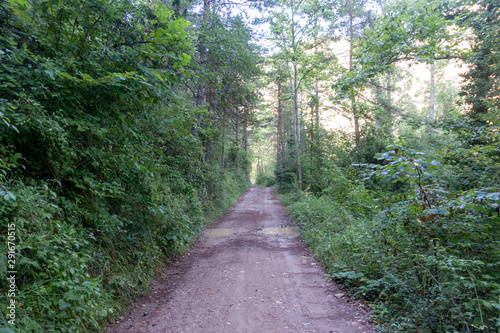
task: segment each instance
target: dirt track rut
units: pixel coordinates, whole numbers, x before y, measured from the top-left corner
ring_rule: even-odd
[[[234,233],[219,238],[209,233],[200,237],[193,249],[168,271],[165,279],[154,286],[153,291],[143,297],[123,320],[112,327],[108,333],[134,332],[217,333],[318,332],[327,333],[376,332],[365,320],[366,314],[360,303],[347,300],[336,285],[323,279],[324,271],[307,252],[296,236],[289,237],[262,233],[262,228],[288,226],[288,216],[273,194],[272,188],[250,188],[214,228],[225,228]]]

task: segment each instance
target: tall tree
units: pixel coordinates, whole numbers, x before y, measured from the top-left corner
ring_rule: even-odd
[[[428,117],[430,122],[433,122],[435,118],[435,108],[436,88],[436,84],[435,80],[436,72],[436,67],[434,63],[433,62],[430,66],[430,83],[429,87],[430,91],[429,98],[429,113]]]
[[[280,51],[276,56],[283,60],[286,66],[290,66],[290,82],[291,98],[293,105],[293,126],[295,158],[297,174],[297,184],[301,190],[303,181],[301,155],[301,118],[299,102],[299,90],[303,81],[317,69],[325,65],[325,58],[321,52],[311,55],[306,51],[314,49],[314,43],[311,42],[318,33],[319,18],[324,4],[319,2],[310,2],[295,0],[282,0],[277,3],[279,6],[277,11],[273,12],[270,19],[273,41]]]
[[[438,0],[425,2],[419,1],[405,2],[390,4],[378,19],[373,27],[364,31],[364,38],[357,43],[354,50],[355,60],[351,71],[344,70],[339,76],[333,87],[338,98],[351,98],[357,95],[369,86],[370,80],[376,77],[381,73],[388,72],[393,68],[394,64],[400,61],[409,61],[433,63],[437,60],[459,58],[462,51],[458,45],[463,35],[463,29],[451,29],[459,18],[450,19],[448,14],[453,12],[454,8]],[[407,29],[400,29],[403,25]]]
[[[490,110],[497,110],[500,108],[499,89],[498,89],[500,77],[500,20],[499,16],[500,12],[500,2],[493,0],[481,0],[479,1],[470,2],[466,12],[458,11],[457,17],[461,18],[459,22],[462,27],[471,28],[473,33],[472,38],[469,42],[472,44],[472,48],[466,55],[466,61],[471,64],[471,68],[464,76],[467,83],[463,88],[462,94],[465,98],[465,102],[471,106],[470,115],[475,118],[486,113]]]
[[[336,11],[333,12],[334,16],[329,18],[332,20],[331,28],[333,31],[337,31],[347,38],[349,44],[348,57],[348,71],[352,72],[354,68],[353,60],[354,54],[354,48],[356,41],[360,39],[364,30],[372,21],[372,11],[368,8],[375,5],[374,3],[370,3],[370,0],[344,0],[336,3]],[[361,149],[360,134],[360,126],[359,122],[362,114],[362,112],[357,106],[356,102],[358,95],[355,93],[349,95],[351,113],[354,125],[355,137],[355,144],[357,149]]]

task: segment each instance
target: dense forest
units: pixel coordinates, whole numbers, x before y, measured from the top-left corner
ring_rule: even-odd
[[[375,322],[381,332],[496,332],[500,330],[500,87],[500,3],[495,0],[299,0],[231,2],[184,0],[161,1],[99,0],[0,0],[0,235],[1,307],[0,332],[78,332],[103,331],[137,295],[146,290],[155,276],[194,242],[206,224],[225,212],[251,184],[274,187],[312,253],[325,265],[328,277],[371,305]]]

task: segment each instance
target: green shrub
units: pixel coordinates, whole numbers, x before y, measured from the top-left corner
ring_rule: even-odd
[[[275,176],[268,174],[260,174],[257,178],[255,184],[256,187],[271,187],[275,185],[276,184],[276,180]]]
[[[277,183],[275,189],[277,193],[285,193],[297,190],[298,188],[297,182],[296,175],[295,173],[289,170],[285,170],[281,178],[281,182]]]
[[[367,192],[363,186],[346,178],[340,168],[332,167],[326,171],[331,179],[331,185],[319,196],[299,194],[285,195],[283,202],[292,218],[302,229],[301,234],[313,253],[327,266],[329,278],[353,290],[354,294],[374,302],[375,318],[384,332],[474,332],[499,330],[500,229],[500,215],[497,208],[500,195],[498,186],[466,191],[451,190],[440,178],[442,166],[439,162],[423,158],[423,153],[400,145],[391,147],[376,157],[385,163],[368,165],[367,177],[377,177],[386,182],[393,183],[398,181],[407,183],[407,190],[372,193]]]

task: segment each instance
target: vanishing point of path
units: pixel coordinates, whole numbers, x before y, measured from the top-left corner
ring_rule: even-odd
[[[376,332],[365,320],[367,315],[360,304],[346,299],[336,285],[323,279],[324,272],[308,253],[297,237],[288,235],[289,229],[279,229],[284,234],[265,234],[265,228],[286,226],[289,222],[283,207],[274,196],[271,188],[250,188],[213,229],[206,231],[190,252],[169,269],[163,282],[156,283],[152,292],[143,297],[123,320],[112,327],[108,333],[137,332],[214,333],[268,333],[291,332],[349,333]]]

